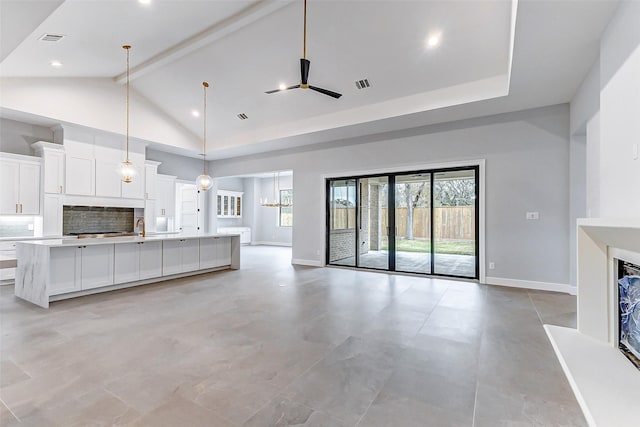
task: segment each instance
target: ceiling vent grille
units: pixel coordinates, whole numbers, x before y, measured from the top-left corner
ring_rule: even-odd
[[[356,87],[359,89],[365,89],[370,87],[371,86],[369,81],[365,77],[365,79],[355,81]]]
[[[61,40],[64,36],[65,35],[53,34],[48,34],[48,33],[43,35],[38,39],[42,41],[53,42],[57,42]]]
[[[241,113],[236,116],[241,120],[245,120],[249,118],[248,117],[245,113]]]

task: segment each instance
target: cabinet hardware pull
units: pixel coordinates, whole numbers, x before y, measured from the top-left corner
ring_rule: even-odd
[[[16,203],[16,208],[15,212],[18,213],[19,213],[19,207],[18,209],[19,204]]]
[[[20,213],[23,213],[23,207],[22,203],[18,204],[20,205]]]
[[[60,193],[64,192],[63,191],[63,189],[61,185],[60,187]]]

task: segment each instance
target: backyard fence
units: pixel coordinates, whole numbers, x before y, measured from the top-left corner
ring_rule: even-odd
[[[475,240],[475,206],[447,206],[447,207],[434,207],[434,235],[435,239],[454,240]],[[430,209],[426,207],[418,207],[413,210],[413,234],[415,239],[428,239],[430,235]],[[356,208],[332,208],[332,229],[355,228]],[[406,229],[407,208],[395,208],[397,236],[401,238],[406,236]],[[387,208],[381,208],[381,230],[385,231],[387,226]],[[370,229],[376,227],[372,223]]]

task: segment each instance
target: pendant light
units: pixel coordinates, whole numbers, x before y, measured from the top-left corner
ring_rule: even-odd
[[[121,47],[126,50],[126,159],[121,165],[120,171],[123,183],[131,183],[137,172],[133,164],[129,160],[129,88],[130,80],[129,73],[130,69],[129,62],[129,57],[131,46],[129,45],[125,45]]]
[[[279,172],[274,173],[273,182],[273,201],[271,201],[267,198],[261,199],[261,206],[266,207],[286,207],[293,206],[289,203],[283,203],[279,198]]]
[[[207,106],[206,91],[209,86],[208,82],[203,82],[204,99],[203,116],[203,150],[202,154],[203,160],[203,173],[197,177],[196,182],[197,188],[201,191],[205,191],[209,190],[212,186],[213,182],[212,178],[206,173],[206,128]]]

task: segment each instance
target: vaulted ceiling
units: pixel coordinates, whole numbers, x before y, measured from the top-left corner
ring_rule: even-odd
[[[300,82],[299,59],[302,55],[303,0],[232,0],[188,1],[153,0],[147,5],[136,1],[73,0],[31,2],[0,1],[2,16],[2,60],[0,64],[1,116],[33,121],[74,123],[122,134],[125,57],[121,44],[132,44],[132,135],[161,148],[195,155],[202,136],[202,119],[192,113],[202,111],[202,80],[210,82],[208,113],[210,154],[219,158],[265,151],[465,117],[569,101],[597,54],[599,37],[615,7],[616,1],[566,1],[512,0],[424,1],[380,0],[308,1],[307,57],[311,60],[310,83],[344,94],[337,100],[305,89],[265,95],[264,91]],[[161,129],[172,128],[173,132],[148,132],[154,121],[162,121]],[[45,33],[65,36],[58,42],[39,40]],[[358,90],[355,81],[367,78],[371,87]],[[433,35],[439,38],[435,47],[426,43]],[[51,67],[53,60],[62,62],[62,67]],[[239,113],[247,114],[248,120],[239,120]],[[22,26],[8,25],[19,20]]]

